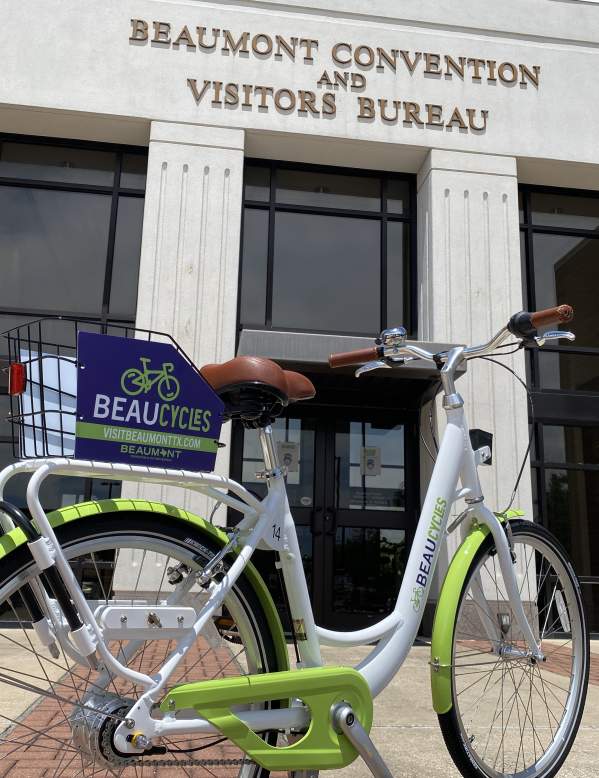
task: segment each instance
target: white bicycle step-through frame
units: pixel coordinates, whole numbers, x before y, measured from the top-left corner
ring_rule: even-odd
[[[441,374],[447,420],[393,613],[367,628],[346,632],[325,629],[315,624],[294,523],[287,497],[284,473],[279,466],[271,428],[261,429],[260,438],[268,480],[268,494],[260,501],[238,482],[213,474],[58,458],[28,460],[7,466],[0,474],[0,500],[9,480],[17,474],[31,473],[27,489],[27,506],[43,537],[45,546],[38,565],[47,565],[54,561],[85,624],[85,634],[68,647],[68,652],[86,663],[85,656],[95,655],[110,673],[121,676],[146,689],[127,715],[135,719],[136,725],[148,738],[195,733],[219,733],[214,726],[200,717],[188,718],[167,714],[161,719],[152,718],[151,709],[165,696],[172,673],[225,598],[258,547],[278,552],[293,621],[302,624],[305,638],[297,642],[302,667],[322,666],[321,645],[342,646],[377,644],[356,669],[364,676],[374,698],[386,687],[402,665],[418,633],[441,548],[446,539],[450,510],[457,500],[466,499],[468,516],[489,527],[497,550],[497,556],[515,618],[533,659],[542,660],[543,656],[522,604],[509,541],[502,523],[485,504],[477,471],[489,450],[473,451],[462,400],[454,387],[455,370],[464,360],[492,352],[510,335],[505,327],[486,345],[471,348],[457,347],[446,353]],[[205,494],[244,515],[236,529],[236,556],[220,582],[211,581],[207,599],[192,627],[184,632],[172,654],[153,677],[131,669],[117,660],[105,645],[102,630],[73,573],[40,502],[39,493],[43,482],[50,476],[78,476],[178,486]],[[251,710],[239,712],[239,717],[254,731],[306,726],[309,713],[299,706],[281,710]],[[384,351],[388,359],[404,360],[411,358],[433,360],[433,354],[404,342],[398,344]],[[124,720],[115,731],[115,746],[123,753],[140,754],[127,737],[130,733]],[[8,516],[0,514],[3,531],[9,531],[14,526]],[[417,608],[413,600],[414,588],[421,589]],[[557,332],[543,336],[566,337],[569,333]],[[176,607],[176,596],[167,603]]]

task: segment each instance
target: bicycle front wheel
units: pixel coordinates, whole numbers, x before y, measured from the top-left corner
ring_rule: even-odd
[[[180,389],[180,383],[174,376],[166,375],[158,381],[157,390],[158,394],[162,400],[167,401],[173,400],[179,395]]]
[[[452,708],[439,719],[446,745],[458,769],[468,778],[515,776],[519,778],[550,778],[558,772],[574,741],[584,708],[589,670],[589,642],[578,581],[564,551],[554,537],[542,527],[527,521],[511,522],[519,587],[526,613],[545,658],[541,663],[533,659],[515,618],[497,558],[495,545],[490,535],[478,551],[464,582],[455,623],[452,656]]]
[[[82,667],[62,650],[56,659],[39,643],[25,604],[19,593],[26,581],[35,584],[36,569],[26,548],[20,547],[3,557],[0,573],[0,775],[7,767],[15,774],[52,774],[54,778],[128,776],[162,773],[208,778],[265,778],[269,773],[246,757],[238,747],[218,735],[179,735],[155,743],[167,748],[167,754],[132,759],[124,757],[113,746],[113,731],[144,690],[120,677]],[[191,575],[205,566],[220,548],[212,538],[167,515],[121,512],[65,523],[56,533],[93,611],[100,604],[131,603],[157,605],[177,595],[176,589]],[[194,647],[184,656],[170,680],[171,684],[286,669],[269,628],[268,617],[250,581],[243,573],[227,595],[223,612],[207,624]],[[176,648],[175,640],[112,641],[107,647],[121,663],[152,676]],[[210,594],[195,583],[178,603],[199,610]],[[274,745],[279,735],[275,731],[263,735]]]

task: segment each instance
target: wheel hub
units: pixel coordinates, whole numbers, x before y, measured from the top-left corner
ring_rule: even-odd
[[[73,735],[73,744],[83,755],[89,763],[112,767],[129,763],[134,757],[118,752],[114,745],[114,732],[133,705],[135,701],[124,698],[111,694],[99,692],[95,692],[84,697],[81,704],[76,707],[70,718],[70,723]]]

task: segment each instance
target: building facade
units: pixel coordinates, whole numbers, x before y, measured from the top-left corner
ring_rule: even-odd
[[[554,531],[567,547],[582,578],[592,629],[599,629],[599,546],[592,520],[599,495],[599,317],[594,299],[599,243],[599,109],[594,78],[599,62],[599,3],[588,0],[537,0],[449,4],[350,0],[202,2],[59,1],[3,5],[6,40],[0,84],[0,257],[0,323],[3,329],[45,314],[60,313],[170,332],[199,366],[245,354],[262,354],[310,375],[318,390],[316,399],[289,410],[275,425],[281,452],[287,458],[289,491],[319,622],[329,626],[359,626],[388,612],[395,598],[443,423],[436,401],[435,373],[416,365],[355,380],[349,370],[335,375],[325,365],[329,353],[369,345],[382,328],[403,323],[412,339],[441,344],[485,342],[515,312],[568,302],[575,306],[577,341],[532,354],[511,354],[502,359],[528,386],[528,395],[509,372],[489,362],[472,363],[460,382],[472,427],[493,432],[493,465],[482,473],[485,497],[500,510],[509,503],[532,430],[532,451],[513,503]],[[216,467],[261,494],[256,436],[228,424]],[[46,505],[116,494],[115,484],[62,479],[49,486]],[[211,509],[203,500],[172,488],[145,487],[137,492],[204,513]],[[13,456],[6,425],[1,440],[4,463]]]

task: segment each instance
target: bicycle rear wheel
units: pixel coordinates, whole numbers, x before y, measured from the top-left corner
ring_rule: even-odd
[[[519,778],[550,778],[558,772],[573,744],[584,708],[590,660],[588,636],[578,582],[564,551],[552,535],[543,528],[530,522],[511,522],[520,592],[527,614],[546,660],[537,663],[529,655],[528,647],[514,617],[491,535],[482,545],[471,566],[463,586],[454,629],[452,659],[452,708],[439,719],[446,745],[458,769],[468,778],[515,776]]]
[[[179,776],[264,778],[270,773],[247,759],[238,747],[217,735],[183,735],[155,743],[168,748],[166,755],[143,757],[141,761],[122,759],[112,748],[112,732],[143,690],[119,676],[101,680],[100,673],[79,666],[63,652],[55,660],[39,643],[19,591],[25,582],[34,580],[34,567],[26,549],[21,546],[3,558],[0,572],[0,768],[10,765],[14,774],[26,774],[34,768],[50,771],[54,778],[119,775],[125,778],[164,771],[171,775],[166,759]],[[121,600],[155,604],[163,601],[175,591],[173,567],[184,577],[203,567],[219,550],[214,540],[184,522],[154,514],[122,512],[67,523],[56,533],[88,600],[101,604]],[[246,576],[242,574],[226,598],[223,615],[209,623],[195,646],[181,662],[168,684],[285,669],[277,653],[264,608]],[[174,640],[141,640],[129,654],[127,641],[112,642],[108,648],[123,664],[150,675],[162,665],[175,646]],[[179,604],[198,608],[208,595],[196,584]],[[271,744],[277,743],[278,733],[265,734]]]

